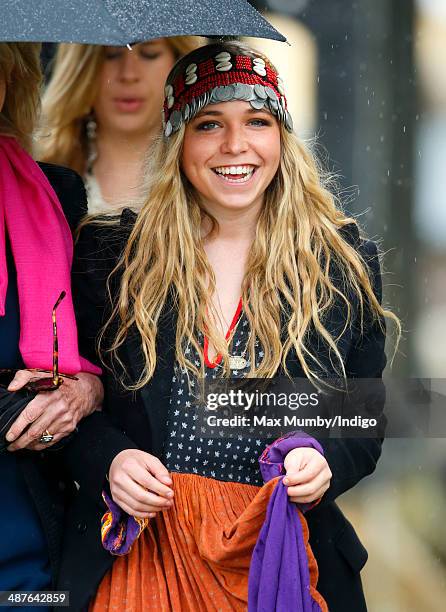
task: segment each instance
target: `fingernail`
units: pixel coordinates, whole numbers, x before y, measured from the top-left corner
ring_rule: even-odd
[[[284,485],[288,485],[289,481],[287,479],[283,479],[283,483]]]
[[[165,495],[169,498],[171,498],[175,495],[174,494],[173,492],[169,492]]]
[[[9,432],[6,436],[6,440],[9,442],[11,442],[15,438],[14,434],[10,433]]]

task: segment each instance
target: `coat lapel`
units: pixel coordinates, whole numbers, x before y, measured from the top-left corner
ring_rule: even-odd
[[[164,308],[160,319],[156,344],[157,360],[156,368],[151,381],[140,390],[139,394],[150,425],[151,441],[150,449],[152,454],[161,457],[167,430],[167,422],[172,380],[174,368],[176,321],[174,312],[168,303]],[[144,366],[144,360],[139,333],[134,328],[129,335],[125,345],[129,364],[135,381],[138,379]]]

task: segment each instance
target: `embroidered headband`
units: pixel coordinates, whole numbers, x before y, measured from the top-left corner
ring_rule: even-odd
[[[188,122],[207,105],[236,100],[248,101],[254,109],[267,109],[291,132],[293,128],[293,122],[288,109],[282,80],[275,70],[260,57],[252,57],[238,53],[234,55],[227,51],[222,51],[202,62],[189,64],[183,73],[176,76],[173,83],[166,85],[163,112],[163,125],[165,138],[179,130],[182,124]]]

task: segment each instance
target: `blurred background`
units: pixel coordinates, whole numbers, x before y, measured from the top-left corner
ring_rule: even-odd
[[[357,218],[368,235],[379,242],[384,256],[384,301],[403,320],[404,336],[392,365],[385,374],[405,381],[410,378],[446,379],[446,0],[250,0],[287,38],[290,44],[255,40],[248,41],[272,58],[285,82],[288,99],[298,134],[305,139],[317,138],[317,150],[326,167],[337,174],[341,196],[346,210]],[[355,527],[370,554],[362,575],[370,612],[443,612],[446,607],[446,446],[444,438],[386,439],[377,471],[338,501]],[[44,45],[45,64],[54,52],[54,45]],[[393,353],[391,336],[387,353]]]
[[[386,302],[402,319],[405,335],[387,377],[446,379],[446,0],[267,0],[251,0],[289,40],[289,46],[271,41],[250,41],[267,52],[284,78],[298,133],[304,138],[317,137],[319,151],[329,170],[336,172],[346,211],[356,216],[368,235],[378,241],[384,254],[384,293]],[[386,439],[376,473],[338,500],[369,551],[369,560],[362,574],[370,612],[439,612],[446,609],[446,445],[444,439],[414,439]],[[393,354],[391,341],[387,353]]]

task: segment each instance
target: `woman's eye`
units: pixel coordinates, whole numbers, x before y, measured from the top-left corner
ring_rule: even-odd
[[[161,53],[159,52],[146,52],[142,51],[141,53],[141,57],[148,60],[154,60],[160,57]]]
[[[219,124],[215,122],[209,121],[205,122],[203,122],[197,125],[196,128],[198,130],[205,131],[209,131],[219,127]]]
[[[270,121],[267,120],[267,119],[255,118],[257,119],[253,119],[250,121],[250,125],[259,126],[266,126],[271,125]]]
[[[108,60],[112,60],[117,59],[122,56],[122,53],[124,53],[120,50],[116,50],[118,51],[106,51],[105,55],[105,59]]]

